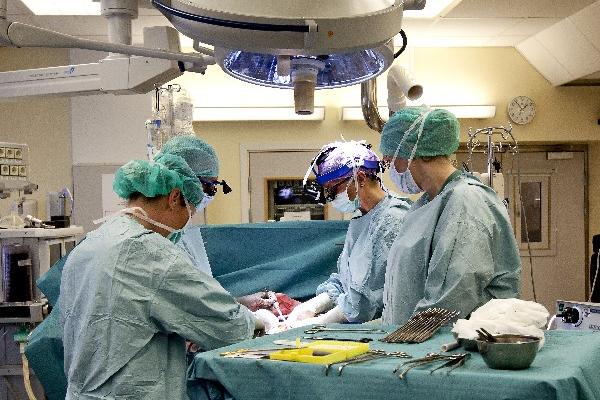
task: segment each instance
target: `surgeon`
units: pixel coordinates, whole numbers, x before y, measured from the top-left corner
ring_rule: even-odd
[[[287,322],[290,327],[316,323],[353,322],[363,322],[378,318],[381,314],[383,306],[382,296],[388,251],[400,228],[405,215],[410,206],[410,200],[398,196],[384,189],[379,176],[382,169],[381,162],[369,146],[362,142],[351,141],[332,143],[324,147],[314,160],[307,174],[314,171],[318,183],[324,186],[324,199],[342,213],[353,213],[342,252],[337,262],[337,273],[333,273],[328,280],[318,286],[315,297],[297,306],[291,313]]]
[[[186,398],[185,372],[186,368],[185,339],[197,343],[206,350],[228,345],[252,337],[254,330],[264,327],[247,308],[239,304],[211,277],[192,266],[188,257],[175,245],[203,197],[201,186],[195,174],[181,157],[164,153],[152,161],[131,161],[116,171],[113,188],[117,194],[128,201],[128,207],[89,234],[70,254],[64,267],[59,298],[61,327],[63,332],[65,367],[68,384],[66,399],[106,399],[157,400]]]
[[[160,154],[170,154],[182,157],[190,167],[201,184],[204,195],[197,210],[199,212],[208,206],[215,198],[220,185],[224,194],[229,194],[232,190],[224,180],[219,181],[219,161],[216,152],[212,146],[200,138],[194,135],[180,135],[172,138],[163,145]],[[201,233],[199,227],[191,227],[184,231],[181,239],[178,244],[187,254],[198,269],[212,277],[212,272]],[[264,308],[269,309],[274,303],[274,297],[269,295],[268,291],[263,291],[236,298],[236,300],[253,311]]]
[[[442,109],[434,110],[424,107],[406,107],[394,114],[384,127],[379,148],[389,166],[391,179],[400,191],[411,194],[424,193],[409,211],[393,245],[389,252],[384,291],[383,323],[404,324],[413,313],[436,307],[459,311],[465,319],[473,310],[494,298],[514,298],[519,296],[521,267],[518,248],[506,208],[493,190],[475,178],[454,168],[449,158],[459,147],[459,122],[453,114]]]

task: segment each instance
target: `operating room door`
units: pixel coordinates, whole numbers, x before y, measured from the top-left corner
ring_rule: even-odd
[[[555,300],[560,299],[584,301],[586,294],[587,277],[586,246],[587,241],[585,225],[586,159],[586,151],[561,151],[555,147],[549,147],[547,151],[539,147],[529,149],[522,145],[520,155],[500,154],[496,157],[501,161],[509,212],[517,240],[519,242],[522,265],[522,299],[533,300],[532,270],[537,301],[546,306],[551,313],[555,311]],[[473,165],[475,171],[485,171],[485,158],[483,154],[475,154]],[[459,162],[466,159],[466,154],[459,154],[458,158]],[[520,163],[520,179],[518,172]]]
[[[268,194],[267,191],[267,185],[268,179],[273,178],[281,179],[285,178],[294,179],[303,179],[310,163],[319,149],[305,149],[301,150],[254,151],[249,151],[249,169],[248,186],[250,198],[250,222],[267,222],[266,207]],[[341,219],[342,215],[326,204],[328,208],[326,214],[328,219]]]

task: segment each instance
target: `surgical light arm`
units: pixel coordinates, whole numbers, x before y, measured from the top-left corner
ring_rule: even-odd
[[[37,47],[76,48],[132,55],[134,56],[108,57],[95,63],[6,72],[0,73],[0,98],[4,98],[41,95],[110,93],[119,94],[140,94],[153,90],[155,84],[162,84],[178,77],[186,70],[203,73],[207,66],[216,63],[211,54],[192,54],[179,52],[179,33],[173,28],[165,26],[144,28],[144,47],[84,39],[17,22],[10,22],[0,18],[0,45],[16,47]],[[211,53],[210,49],[198,48],[207,53]]]

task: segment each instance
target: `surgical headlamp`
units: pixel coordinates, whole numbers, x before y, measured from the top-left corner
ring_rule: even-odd
[[[314,109],[314,90],[352,85],[374,78],[386,70],[394,61],[393,38],[401,29],[403,9],[423,9],[426,0],[330,0],[326,2],[315,0],[152,0],[153,5],[163,13],[180,32],[198,42],[214,45],[216,59],[226,73],[240,80],[260,85],[282,88],[293,88],[295,92],[296,113],[311,114]]]

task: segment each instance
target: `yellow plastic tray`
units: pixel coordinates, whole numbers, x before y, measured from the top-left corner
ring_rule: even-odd
[[[366,353],[369,349],[369,343],[360,343],[340,341],[315,341],[303,347],[296,349],[281,350],[270,354],[270,359],[317,364],[328,364],[335,363]]]

